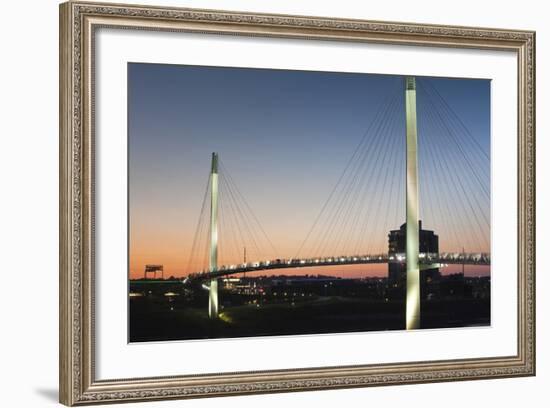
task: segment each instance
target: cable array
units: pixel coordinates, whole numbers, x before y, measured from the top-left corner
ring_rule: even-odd
[[[390,230],[399,228],[405,221],[405,209],[406,133],[403,82],[399,80],[398,91],[391,90],[389,99],[383,103],[348,162],[295,255],[296,258],[316,258],[330,256],[347,256],[386,253],[388,248],[387,235]],[[440,252],[490,252],[490,166],[489,153],[484,150],[481,143],[442,95],[430,79],[417,78],[417,114],[420,218],[424,229],[432,229],[440,236]]]
[[[403,80],[397,77],[351,155],[295,254],[279,254],[248,202],[223,162],[219,166],[219,264],[228,266],[245,262],[281,258],[294,259],[383,254],[388,250],[387,236],[390,230],[397,229],[405,222],[406,131]],[[462,119],[445,99],[431,79],[417,78],[418,163],[420,216],[424,229],[432,229],[439,236],[440,252],[490,252],[490,154],[480,141],[485,135],[473,134],[469,129],[466,119]],[[208,180],[189,260],[188,271],[208,270],[209,212],[210,180]]]
[[[270,259],[278,253],[275,247],[262,226],[259,220],[223,162],[219,159],[218,216],[218,266],[226,266],[239,264],[251,261]],[[208,271],[209,242],[210,238],[210,220],[209,215],[210,209],[211,175],[209,175],[201,210],[195,233],[187,268],[187,272]]]

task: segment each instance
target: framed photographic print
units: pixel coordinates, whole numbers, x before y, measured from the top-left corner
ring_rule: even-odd
[[[60,6],[60,398],[66,405],[399,384],[535,375],[535,116],[535,32],[125,5],[67,2]]]

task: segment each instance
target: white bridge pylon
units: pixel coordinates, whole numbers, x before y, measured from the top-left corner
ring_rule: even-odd
[[[405,102],[406,124],[406,329],[411,330],[420,328],[420,279],[419,256],[419,227],[418,170],[417,136],[416,95],[416,85],[414,77],[406,77],[405,82]]]
[[[212,156],[210,180],[211,186],[211,200],[210,223],[210,239],[209,262],[209,270],[214,272],[217,271],[218,263],[218,189],[218,155],[214,152]],[[218,297],[218,281],[217,277],[213,277],[210,281],[209,290],[209,318],[217,318],[219,313],[218,306],[219,306]]]

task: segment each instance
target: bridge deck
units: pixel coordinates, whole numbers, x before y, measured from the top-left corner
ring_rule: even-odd
[[[336,266],[389,263],[405,263],[404,257],[396,256],[398,257],[381,255],[379,256],[351,257],[339,257],[319,259],[304,259],[280,260],[250,263],[232,266],[223,266],[219,269],[215,271],[208,271],[193,273],[188,276],[188,280],[206,280],[235,274],[268,270],[299,268],[327,266]],[[420,264],[454,264],[477,265],[490,265],[490,257],[478,254],[466,256],[451,256],[425,257],[420,260]]]

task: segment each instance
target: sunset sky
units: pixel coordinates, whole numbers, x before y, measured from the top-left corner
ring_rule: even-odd
[[[164,264],[165,276],[181,276],[205,266],[207,230],[201,229],[198,246],[190,260],[193,241],[209,177],[211,153],[218,152],[224,170],[245,198],[244,212],[250,220],[252,214],[269,239],[258,232],[256,244],[231,242],[235,234],[229,190],[222,190],[220,202],[220,265],[242,262],[242,246],[246,246],[249,260],[289,258],[297,255],[310,256],[321,250],[327,255],[387,252],[387,233],[404,222],[404,162],[405,140],[403,76],[184,66],[129,63],[128,68],[129,186],[129,266],[131,278],[143,276],[144,264]],[[440,236],[440,251],[490,252],[490,162],[490,80],[418,78],[418,99],[419,169],[421,217],[425,228],[432,229]],[[347,274],[351,276],[386,275],[387,265],[366,267],[349,267],[344,270],[286,270],[274,273]],[[359,145],[365,147],[354,160],[353,155]],[[321,212],[336,185],[336,192]],[[472,268],[472,274],[489,272]]]

